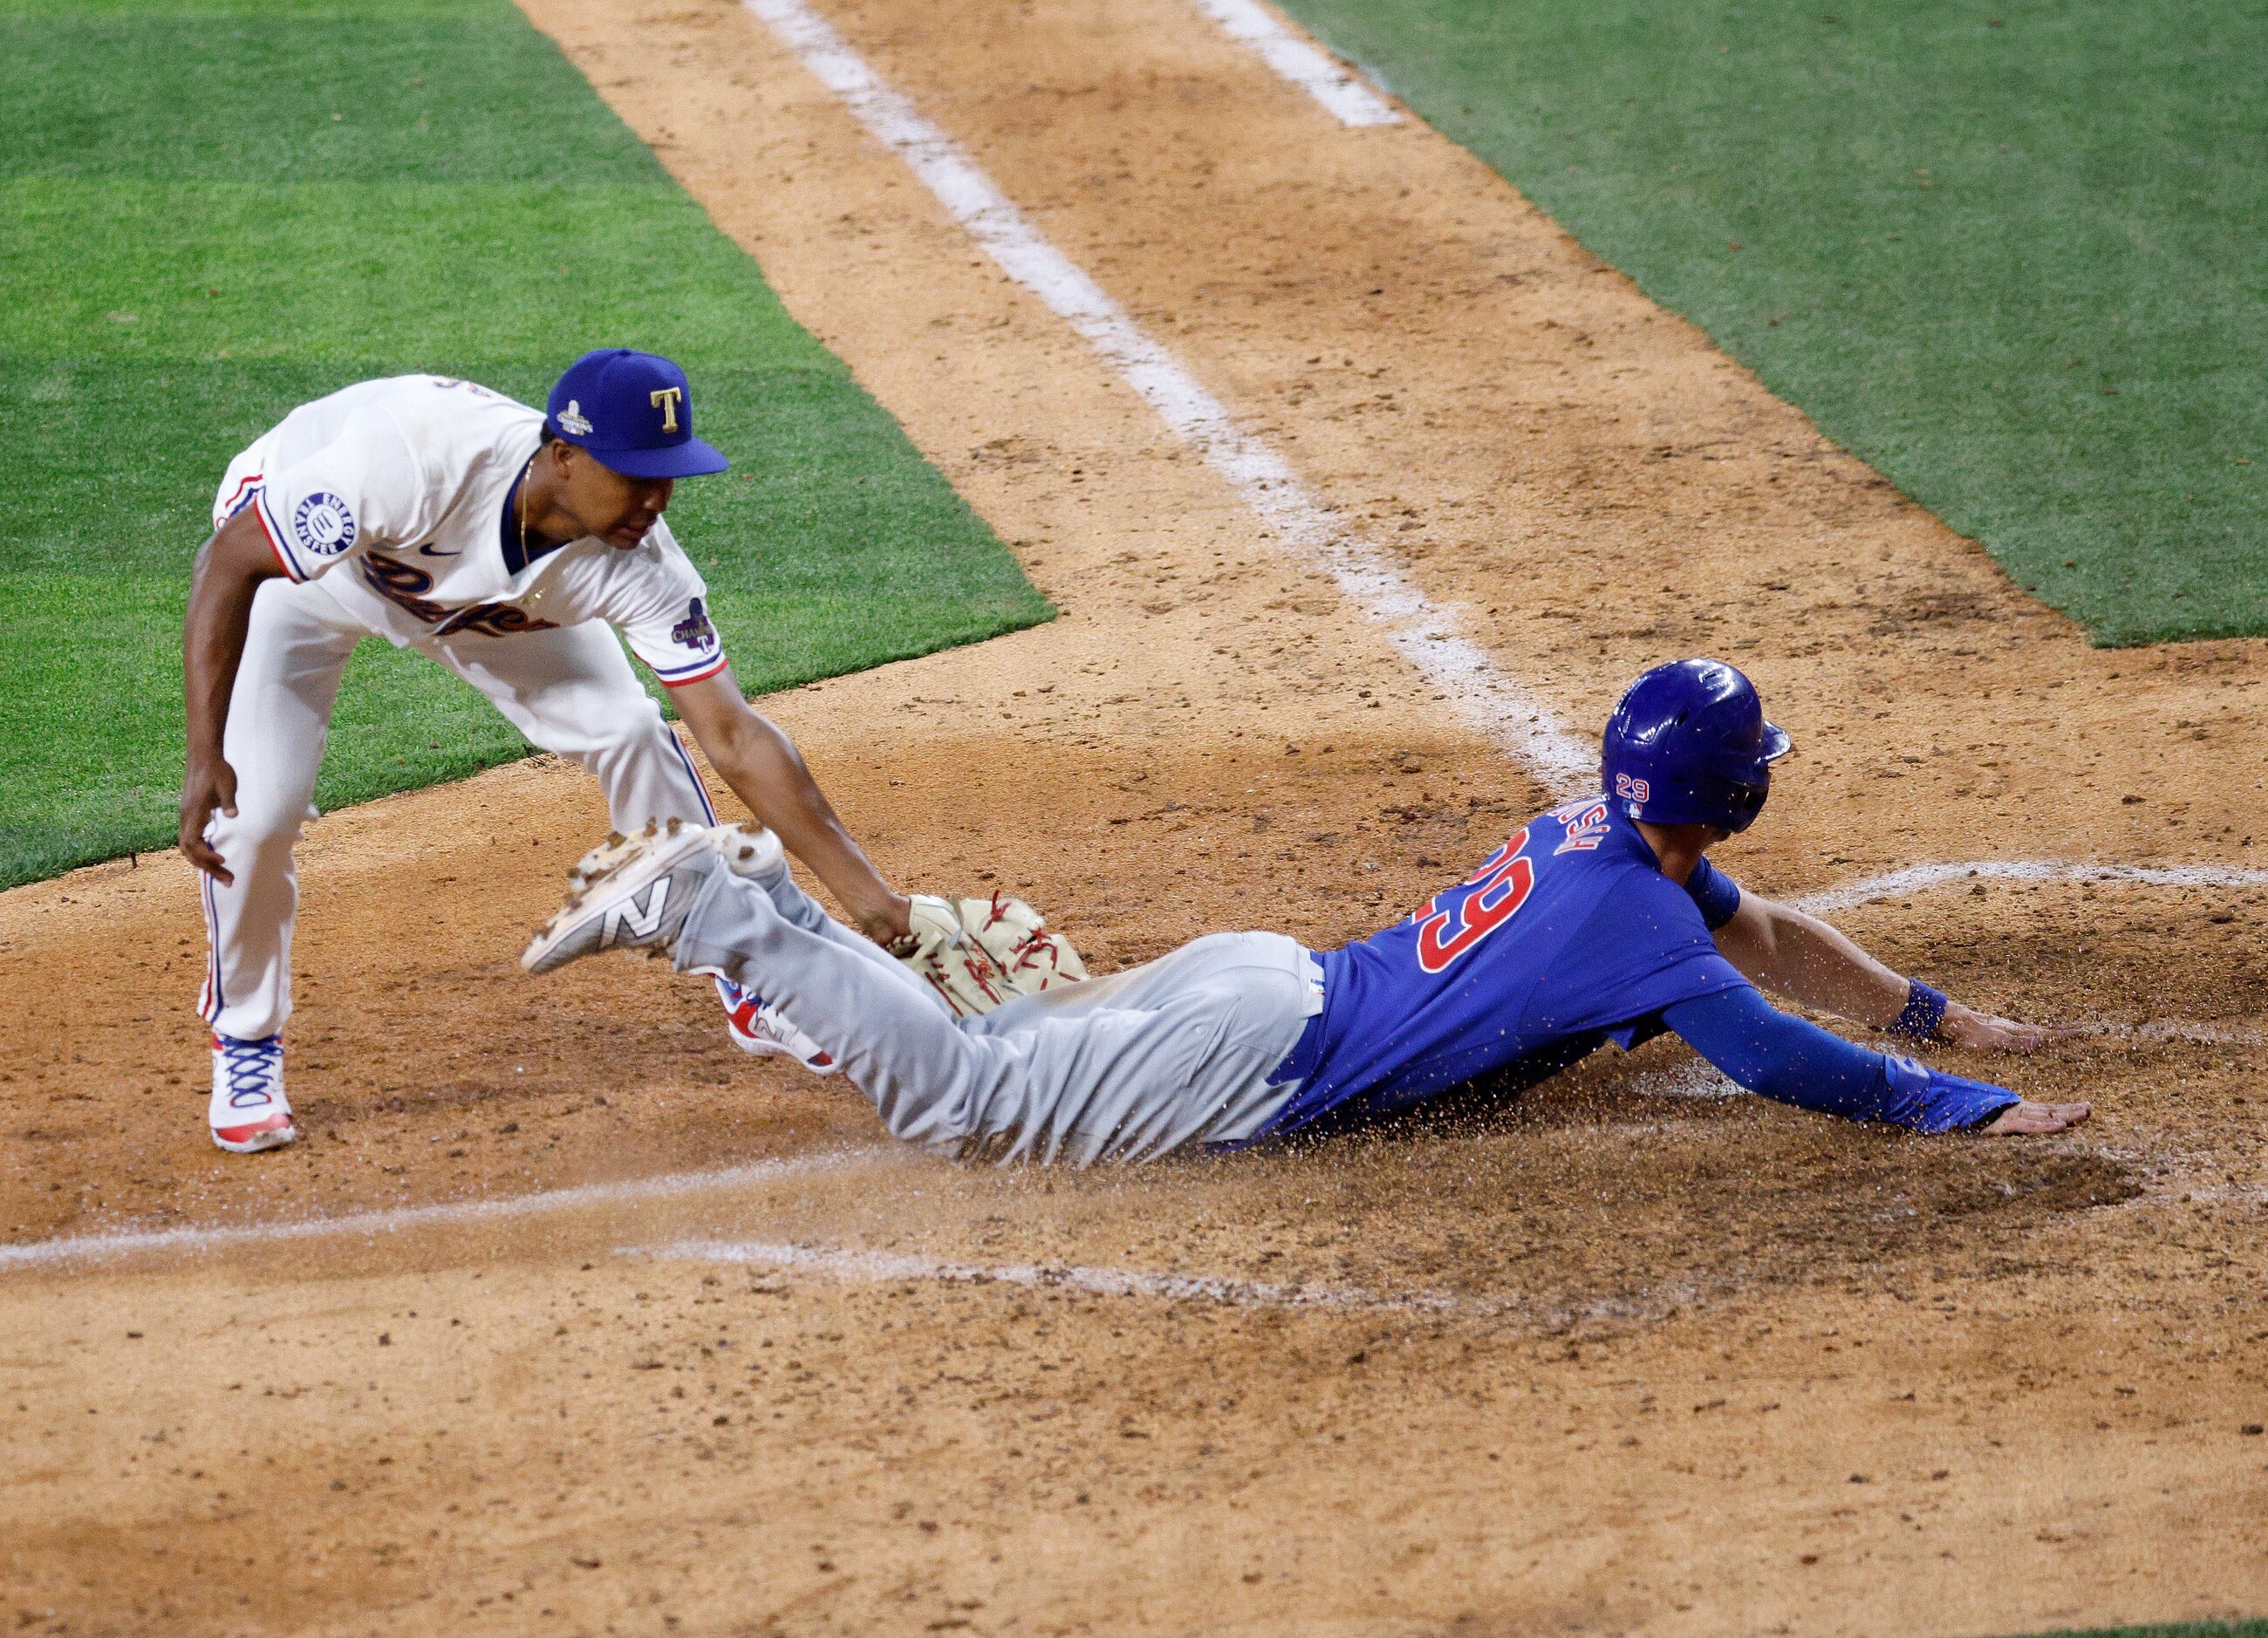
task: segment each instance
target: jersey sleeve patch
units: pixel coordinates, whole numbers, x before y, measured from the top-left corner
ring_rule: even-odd
[[[696,593],[673,603],[652,619],[643,621],[625,632],[633,651],[666,687],[680,687],[713,676],[725,668],[727,661],[703,594]]]
[[[301,497],[293,511],[291,529],[298,547],[313,556],[326,559],[341,555],[353,547],[358,527],[350,504],[341,496],[327,490],[314,490]]]
[[[294,580],[315,578],[357,553],[391,547],[418,537],[428,510],[421,467],[394,418],[374,408],[357,411],[328,444],[269,470],[257,496],[261,521]]]

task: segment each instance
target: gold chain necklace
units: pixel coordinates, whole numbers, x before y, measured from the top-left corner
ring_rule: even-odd
[[[516,482],[517,502],[516,508],[519,555],[522,563],[527,561],[526,542],[528,503],[527,486],[536,454],[532,452]]]

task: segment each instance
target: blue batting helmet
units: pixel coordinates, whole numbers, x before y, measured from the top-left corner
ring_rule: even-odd
[[[1622,696],[1604,731],[1602,775],[1608,798],[1626,816],[1660,825],[1705,824],[1739,833],[1749,826],[1764,804],[1771,784],[1770,764],[1793,749],[1788,734],[1765,720],[1756,688],[1739,670],[1720,661],[1697,657],[1659,665],[1643,673]]]

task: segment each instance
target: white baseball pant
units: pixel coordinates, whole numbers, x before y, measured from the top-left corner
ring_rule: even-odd
[[[782,866],[758,878],[718,871],[700,891],[677,943],[677,968],[720,974],[758,993],[840,1062],[846,1078],[873,1100],[893,1135],[963,1156],[1082,1164],[1151,1159],[1187,1145],[1237,1142],[1258,1134],[1300,1086],[1273,1078],[1321,1003],[1319,964],[1291,937],[1260,932],[1208,935],[1135,969],[1014,999],[983,1017],[956,1020],[932,991],[869,942],[829,920]]]
[[[219,1034],[258,1039],[278,1032],[291,1013],[290,954],[298,892],[292,849],[306,821],[317,816],[311,801],[341,674],[356,643],[374,634],[316,581],[296,584],[279,578],[262,583],[255,597],[225,731],[224,752],[237,777],[237,815],[216,814],[205,833],[235,878],[229,886],[199,874],[210,951],[198,1010]],[[593,621],[497,637],[468,633],[416,644],[421,651],[479,689],[534,745],[578,761],[599,779],[615,828],[629,833],[653,819],[715,823],[708,796],[687,753],[639,683],[615,634],[604,622]]]

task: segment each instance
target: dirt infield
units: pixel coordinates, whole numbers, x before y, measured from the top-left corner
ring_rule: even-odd
[[[1837,916],[1886,956],[1992,1006],[2102,1026],[2026,1064],[1958,1062],[2037,1096],[2093,1096],[2098,1119],[2071,1138],[1996,1145],[1859,1130],[1698,1090],[1671,1043],[1594,1064],[1536,1092],[1322,1146],[1105,1177],[969,1172],[888,1150],[855,1094],[733,1053],[700,987],[614,962],[525,981],[512,958],[602,817],[576,771],[541,761],[326,819],[306,842],[293,1075],[306,1142],[248,1163],[202,1146],[195,897],[177,857],[106,867],[0,897],[1,1076],[0,1270],[0,1609],[28,1632],[1983,1633],[2268,1610],[2268,1307],[2265,888],[1959,879]],[[826,10],[848,40],[1499,665],[1587,728],[1642,664],[1705,650],[1749,668],[1801,746],[1767,819],[1725,856],[1757,889],[1799,894],[1918,863],[2016,858],[2267,868],[2262,643],[2099,653],[1450,145],[1416,123],[1348,130],[1180,1],[863,0]],[[1049,907],[1107,967],[1220,926],[1269,925],[1328,944],[1403,913],[1516,824],[1546,792],[1469,727],[1065,326],[1012,283],[760,22],[725,0],[528,0],[526,7],[995,526],[1065,613],[1055,625],[770,701],[888,870],[923,885],[1008,885]],[[217,1224],[242,1236],[73,1250],[64,1238]],[[394,1211],[285,1238],[272,1225]]]

